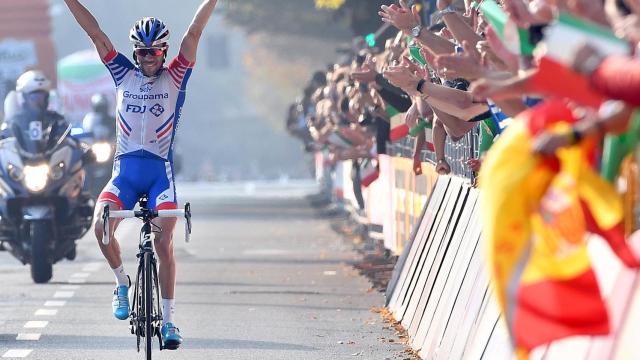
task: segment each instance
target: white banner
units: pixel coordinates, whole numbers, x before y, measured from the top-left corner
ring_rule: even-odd
[[[38,64],[37,54],[35,45],[33,41],[10,39],[5,39],[0,42],[0,99],[4,100],[8,92],[15,88],[15,79],[29,68]]]

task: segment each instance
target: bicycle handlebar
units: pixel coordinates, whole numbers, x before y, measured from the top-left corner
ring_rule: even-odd
[[[108,205],[105,205],[103,209],[103,235],[102,242],[105,246],[109,244],[110,240],[109,222],[109,218],[125,218],[146,217],[150,214],[148,212],[129,210],[110,210]],[[191,212],[190,203],[186,203],[184,209],[158,210],[152,212],[152,218],[185,217],[185,241],[189,242],[191,231]]]
[[[131,210],[111,210],[109,213],[109,218],[132,218],[141,216],[143,212]],[[185,216],[185,209],[173,209],[171,210],[158,210],[156,217],[162,218],[171,217],[180,217]]]

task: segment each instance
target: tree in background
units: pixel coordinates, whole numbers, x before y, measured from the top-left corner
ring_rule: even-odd
[[[245,28],[250,32],[258,31],[273,32],[293,32],[299,34],[332,38],[344,38],[344,29],[352,30],[350,35],[364,35],[376,31],[382,24],[377,13],[381,5],[389,3],[389,0],[302,0],[298,1],[284,0],[228,0],[226,14],[227,19]]]

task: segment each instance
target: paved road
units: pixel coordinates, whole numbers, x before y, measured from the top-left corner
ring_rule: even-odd
[[[380,339],[395,339],[392,330],[385,329],[379,315],[371,312],[371,307],[384,304],[380,293],[368,291],[371,285],[346,264],[357,256],[331,231],[327,221],[316,217],[301,195],[311,188],[303,184],[271,186],[251,184],[246,186],[217,188],[201,185],[182,185],[182,201],[189,200],[193,202],[194,228],[192,242],[186,245],[180,233],[176,240],[176,253],[179,260],[176,320],[187,342],[176,352],[157,352],[158,359],[401,359],[403,347]],[[0,253],[0,357],[9,358],[82,360],[93,359],[128,359],[143,358],[135,350],[135,338],[128,333],[127,323],[112,319],[110,304],[114,277],[101,257],[93,239],[88,236],[81,240],[77,261],[62,261],[54,266],[54,277],[50,284],[36,285],[31,282],[29,271],[6,253]],[[119,231],[127,271],[133,271],[139,224],[130,219]]]

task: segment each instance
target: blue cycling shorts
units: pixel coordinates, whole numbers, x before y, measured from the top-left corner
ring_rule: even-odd
[[[99,197],[97,202],[113,202],[125,210],[132,210],[142,195],[148,195],[148,209],[176,209],[177,205],[172,163],[159,158],[132,156],[121,156],[114,161],[112,177],[103,190]]]

